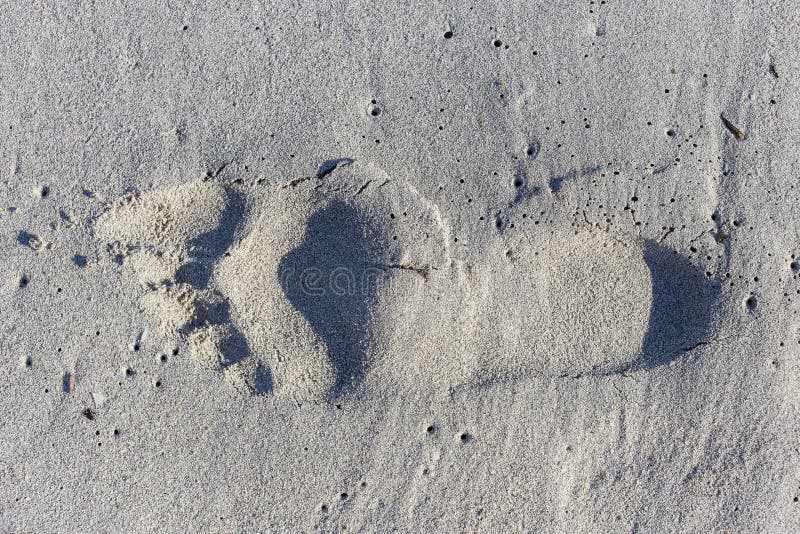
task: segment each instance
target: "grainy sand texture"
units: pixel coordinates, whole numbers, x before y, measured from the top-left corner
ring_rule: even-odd
[[[800,530],[800,185],[800,4],[793,2],[336,2],[4,2],[0,38],[0,292],[0,532],[791,532]]]

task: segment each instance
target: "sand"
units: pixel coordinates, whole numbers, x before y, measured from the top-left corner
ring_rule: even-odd
[[[4,311],[1,318],[0,531],[416,532],[791,531],[800,529],[798,419],[800,380],[798,157],[798,6],[788,3],[531,2],[417,5],[353,2],[297,6],[255,1],[228,6],[185,4],[7,5],[2,43],[0,184]]]

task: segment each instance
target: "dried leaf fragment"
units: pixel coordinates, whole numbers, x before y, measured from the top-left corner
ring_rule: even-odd
[[[738,141],[744,139],[744,132],[739,128],[731,122],[723,115],[720,115],[721,119],[724,125]]]

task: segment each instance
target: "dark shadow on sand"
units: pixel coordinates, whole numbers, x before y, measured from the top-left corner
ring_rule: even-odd
[[[176,282],[188,284],[199,290],[209,290],[209,283],[215,267],[233,244],[237,232],[244,221],[245,201],[242,195],[226,188],[227,204],[219,224],[216,228],[193,239],[189,244],[189,260],[176,272]],[[221,342],[220,350],[225,359],[223,367],[240,362],[252,355],[244,334],[233,327],[229,302],[216,291],[214,302],[201,304],[197,319],[185,328],[183,333],[187,334],[197,328],[209,325],[226,325],[232,333]],[[259,365],[252,385],[256,394],[268,393],[274,387],[269,369]]]
[[[378,234],[353,208],[342,202],[335,202],[310,217],[303,242],[295,249],[283,257],[279,265],[279,273],[283,290],[289,300],[308,322],[314,332],[325,344],[336,375],[336,383],[330,394],[335,397],[357,385],[365,373],[370,315],[370,310],[375,300],[374,285],[369,283],[381,254],[387,247]]]
[[[688,259],[671,249],[662,246],[652,241],[645,243],[644,258],[651,272],[653,298],[648,326],[640,356],[622,371],[630,369],[651,369],[674,361],[687,351],[712,340],[721,288],[718,282],[708,278],[690,263]]]

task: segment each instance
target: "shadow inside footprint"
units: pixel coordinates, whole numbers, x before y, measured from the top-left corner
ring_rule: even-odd
[[[383,270],[375,267],[389,246],[374,228],[352,207],[338,200],[310,217],[302,243],[281,259],[278,270],[283,291],[290,302],[304,317],[316,335],[324,342],[335,373],[336,382],[330,394],[335,397],[358,383],[365,373],[370,326],[370,310],[376,299],[376,284],[385,274]]]
[[[652,280],[652,303],[648,327],[643,344],[641,355],[632,367],[648,369],[669,363],[679,357],[682,353],[709,342],[713,338],[717,303],[721,292],[720,284],[707,278],[684,257],[670,249],[650,241],[645,244],[644,258],[651,272]]]
[[[243,361],[249,358],[252,354],[245,335],[233,326],[229,301],[209,284],[217,264],[230,248],[240,227],[245,219],[245,201],[241,195],[231,190],[226,190],[227,204],[218,225],[212,230],[202,234],[191,240],[188,245],[188,261],[181,266],[176,273],[175,282],[181,284],[187,284],[196,289],[207,292],[207,297],[198,306],[194,320],[182,329],[182,334],[188,334],[194,330],[211,325],[225,325],[227,334],[220,340],[219,351],[223,358],[221,364],[223,368]],[[251,385],[254,394],[269,393],[273,387],[271,374],[267,368],[258,365],[255,370]]]
[[[189,261],[180,267],[176,275],[176,282],[181,283],[187,283],[197,288],[203,289],[207,288],[215,266],[220,259],[232,245],[237,231],[244,221],[245,202],[242,195],[231,190],[226,190],[227,204],[218,225],[212,230],[202,234],[191,240],[188,245],[189,255]]]

